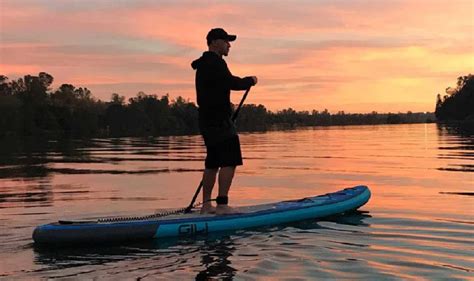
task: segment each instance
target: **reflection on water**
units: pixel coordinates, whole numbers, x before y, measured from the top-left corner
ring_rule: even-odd
[[[0,139],[0,277],[25,279],[54,278],[92,279],[107,276],[130,279],[236,279],[241,280],[270,279],[290,277],[297,279],[415,279],[421,277],[428,279],[468,279],[474,271],[472,242],[474,218],[474,139],[468,131],[432,124],[333,127],[241,134],[241,140],[245,166],[239,167],[231,192],[231,205],[250,205],[306,197],[360,184],[369,185],[373,195],[369,203],[358,213],[321,220],[225,233],[190,239],[164,240],[96,248],[39,248],[32,245],[31,232],[36,225],[60,219],[149,214],[157,210],[187,207],[201,177],[205,152],[201,138],[197,136],[76,140]]]
[[[54,248],[33,246],[35,253],[35,262],[47,266],[43,269],[36,272],[41,276],[47,276],[55,278],[64,278],[77,276],[83,270],[79,267],[104,266],[109,274],[111,269],[107,264],[122,262],[132,263],[146,258],[154,260],[140,267],[143,274],[133,275],[137,278],[153,277],[159,274],[160,278],[164,278],[163,274],[169,274],[171,278],[178,271],[187,269],[175,265],[192,263],[197,265],[195,279],[199,280],[230,279],[235,276],[238,270],[232,266],[233,257],[237,255],[239,259],[259,261],[259,254],[252,251],[246,252],[236,248],[248,247],[253,243],[258,245],[266,251],[271,251],[278,245],[276,254],[280,258],[290,258],[292,253],[282,254],[282,248],[294,249],[306,247],[305,243],[296,237],[286,237],[280,234],[286,229],[291,229],[291,232],[302,234],[316,233],[320,231],[336,231],[329,226],[321,226],[318,222],[309,220],[280,226],[255,228],[249,231],[233,231],[217,233],[191,238],[171,238],[165,241],[150,241],[129,243],[125,245],[97,247],[89,247]],[[354,212],[345,216],[337,216],[326,218],[327,222],[338,223],[343,229],[345,225],[366,227],[370,226],[363,220],[371,216],[366,212]],[[369,245],[337,241],[337,238],[332,238],[332,243],[353,247],[369,247]],[[113,265],[113,270],[122,277],[126,277],[127,270]],[[170,272],[166,271],[170,266],[174,268]],[[49,275],[51,271],[58,273],[54,275]],[[269,242],[278,241],[277,245]],[[243,243],[247,239],[252,241]],[[100,275],[96,271],[93,275]],[[346,231],[353,232],[353,230],[347,229]]]
[[[459,195],[470,196],[474,196],[474,192],[440,192],[440,194],[446,194]]]
[[[15,203],[25,207],[35,207],[51,205],[53,200],[73,200],[90,199],[95,191],[90,191],[87,185],[64,184],[55,186],[52,182],[54,175],[85,175],[89,176],[101,174],[110,175],[140,175],[147,174],[201,172],[201,167],[186,168],[186,165],[167,165],[157,166],[156,163],[203,162],[202,147],[198,145],[199,141],[198,136],[177,138],[173,137],[161,138],[133,139],[103,139],[81,140],[62,139],[58,140],[6,139],[0,144],[0,183],[2,187],[0,198],[0,208],[10,208],[15,207]],[[108,196],[109,200],[126,200],[141,198],[139,197],[126,198],[118,196]],[[136,166],[132,163],[148,163],[151,168],[147,168],[143,165]],[[149,197],[140,197],[148,201]]]
[[[19,205],[24,207],[37,206],[42,207],[51,206],[53,198],[52,190],[47,185],[43,185],[39,184],[31,187],[25,186],[27,190],[22,192],[12,185],[11,187],[6,186],[2,187],[0,195],[0,208],[10,208],[15,207]]]
[[[456,163],[449,163],[447,167],[439,167],[440,170],[459,172],[474,172],[474,164],[472,164],[474,159],[474,129],[470,127],[457,125],[437,125],[437,132],[440,137],[439,158],[455,160]]]

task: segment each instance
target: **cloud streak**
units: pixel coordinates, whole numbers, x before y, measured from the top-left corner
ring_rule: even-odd
[[[474,49],[472,3],[466,0],[452,1],[433,0],[403,1],[325,1],[205,1],[117,1],[4,0],[0,2],[0,73],[12,78],[44,71],[54,75],[56,87],[63,83],[70,83],[91,89],[94,95],[102,99],[109,99],[112,91],[131,97],[139,91],[150,93],[170,93],[171,97],[179,95],[194,100],[194,74],[189,64],[205,50],[205,35],[211,27],[221,26],[238,35],[238,40],[232,43],[230,55],[226,59],[235,75],[257,75],[260,81],[248,102],[261,103],[274,110],[290,106],[297,109],[323,109],[359,112],[381,111],[432,110],[436,93],[453,84],[457,76],[467,74],[474,69],[472,54]]]

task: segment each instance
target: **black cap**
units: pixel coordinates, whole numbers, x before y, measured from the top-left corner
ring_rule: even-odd
[[[237,35],[229,35],[224,29],[220,28],[214,28],[209,31],[206,37],[208,45],[213,41],[211,40],[224,39],[222,40],[232,41],[236,40]]]

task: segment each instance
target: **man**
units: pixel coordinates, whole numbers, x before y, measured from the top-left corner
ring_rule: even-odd
[[[243,165],[239,139],[234,125],[231,120],[232,110],[230,99],[230,90],[245,90],[256,84],[258,79],[254,76],[241,78],[232,75],[222,57],[228,55],[231,41],[236,40],[236,35],[229,35],[223,28],[216,28],[209,31],[206,38],[208,49],[200,58],[192,62],[192,68],[196,70],[196,84],[197,102],[199,106],[199,126],[206,146],[207,152],[203,177],[203,205],[200,213],[232,214],[234,210],[228,206],[228,194],[234,175],[236,166]],[[213,207],[210,200],[217,175],[219,188],[216,200],[217,208]]]

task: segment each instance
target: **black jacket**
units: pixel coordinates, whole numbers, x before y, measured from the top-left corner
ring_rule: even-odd
[[[192,62],[191,67],[196,70],[196,76],[195,81],[197,97],[197,102],[199,106],[199,114],[200,122],[207,124],[217,124],[230,119],[232,113],[232,109],[230,99],[230,90],[244,90],[254,85],[254,80],[250,77],[240,78],[232,75],[227,66],[226,62],[217,54],[208,50],[198,59]]]

